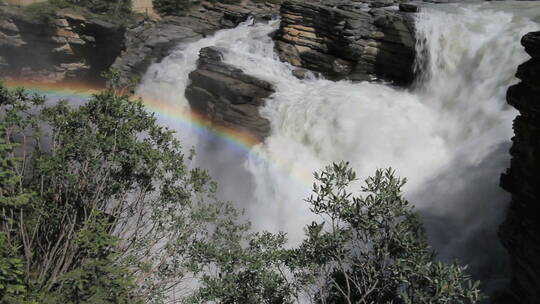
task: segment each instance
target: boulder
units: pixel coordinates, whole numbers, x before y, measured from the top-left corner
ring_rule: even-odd
[[[531,56],[536,58],[540,57],[540,31],[536,32],[532,32],[527,34],[522,37],[521,42],[521,43],[524,47],[526,52]]]
[[[280,13],[282,19],[279,31],[275,36],[277,51],[281,59],[295,66],[319,72],[330,79],[338,80],[345,79],[356,81],[370,80],[376,78],[393,82],[399,85],[408,85],[414,80],[415,43],[414,18],[409,12],[401,12],[393,8],[368,8],[380,6],[377,2],[366,3],[345,1],[309,1],[287,0],[282,4]],[[393,5],[393,3],[385,0],[383,4]]]
[[[399,9],[401,12],[405,12],[414,13],[419,12],[419,8],[417,5],[410,3],[400,3],[399,5]]]
[[[522,42],[527,52],[532,58],[518,67],[517,77],[522,81],[510,87],[507,92],[507,102],[520,111],[513,124],[514,133],[513,144],[510,152],[512,157],[510,168],[501,177],[501,186],[512,194],[512,198],[505,222],[501,225],[499,234],[503,244],[509,252],[512,266],[512,291],[516,298],[518,303],[529,304],[538,303],[540,296],[540,153],[540,32],[533,32],[524,36]]]
[[[213,47],[201,49],[196,71],[190,73],[189,77],[191,82],[186,89],[185,94],[193,111],[205,117],[215,126],[229,128],[246,133],[261,141],[269,135],[270,129],[270,122],[259,114],[259,108],[264,104],[264,100],[274,92],[273,86],[267,82],[246,74],[241,70],[222,62],[223,50]]]

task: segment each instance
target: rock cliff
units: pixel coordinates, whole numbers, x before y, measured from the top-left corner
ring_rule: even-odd
[[[38,82],[64,82],[68,81],[89,82],[104,81],[100,78],[101,73],[113,67],[120,71],[120,75],[124,81],[141,76],[152,62],[158,62],[169,54],[179,43],[195,41],[222,29],[234,27],[249,17],[257,19],[269,19],[278,14],[278,5],[244,1],[240,4],[232,5],[204,2],[194,8],[184,17],[167,17],[158,20],[144,19],[126,28],[103,20],[89,19],[73,11],[59,10],[51,20],[39,20],[19,7],[4,5],[0,6],[0,75],[4,77],[21,78]]]
[[[250,134],[260,141],[269,135],[270,129],[270,122],[259,115],[259,108],[263,103],[265,98],[269,97],[274,91],[271,84],[246,74],[241,70],[222,62],[222,50],[214,47],[201,49],[196,71],[195,69],[189,76],[191,83],[186,89],[185,94],[193,110],[202,115],[217,126],[225,127]]]
[[[78,14],[63,10],[58,11],[52,20],[46,21],[37,19],[18,8],[3,5],[0,9],[0,74],[4,77],[21,78],[41,82],[54,82],[77,81],[94,82],[100,80],[100,74],[108,69],[120,52],[123,44],[124,28],[102,20],[88,19]]]
[[[296,66],[319,72],[331,79],[369,80],[375,78],[393,82],[402,85],[409,85],[414,78],[413,71],[415,56],[414,20],[413,15],[418,9],[413,5],[401,4],[399,10],[386,7],[393,5],[392,1],[357,2],[336,0],[330,1],[309,1],[287,0],[281,5],[281,25],[276,37],[276,48],[282,60]]]
[[[193,42],[222,29],[233,28],[250,17],[267,20],[277,16],[279,5],[256,3],[249,1],[244,1],[240,4],[232,5],[203,2],[200,7],[196,7],[185,16],[169,16],[157,21],[148,20],[128,30],[125,39],[126,48],[112,66],[121,72],[122,79],[126,81],[130,78],[136,78],[142,76],[147,69],[152,63],[161,61],[165,57],[179,44]]]
[[[501,177],[501,186],[512,194],[512,201],[505,221],[500,228],[500,238],[510,254],[513,270],[512,289],[519,303],[528,304],[538,303],[540,298],[540,31],[529,33],[520,40],[526,51],[532,58],[518,67],[516,76],[522,81],[509,88],[507,94],[507,102],[521,112],[514,122],[514,129],[515,135],[511,152],[512,158],[510,168]]]

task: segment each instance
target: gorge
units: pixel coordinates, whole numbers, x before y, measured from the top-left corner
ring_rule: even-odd
[[[160,123],[175,129],[184,146],[196,149],[195,165],[206,168],[218,183],[218,194],[245,210],[254,230],[285,231],[293,245],[302,239],[304,226],[315,219],[303,201],[310,194],[313,172],[334,161],[347,160],[363,179],[380,167],[391,167],[408,180],[405,193],[424,221],[430,242],[443,262],[458,261],[469,266],[470,273],[483,282],[485,291],[490,295],[507,289],[512,271],[512,297],[516,303],[536,303],[540,297],[540,263],[538,259],[539,207],[538,118],[540,55],[538,32],[523,37],[524,48],[518,43],[521,37],[540,28],[540,4],[536,2],[504,2],[416,3],[410,6],[386,1],[309,1],[288,0],[280,6],[248,3],[246,7],[222,5],[216,9],[203,6],[189,16],[165,18],[159,21],[144,21],[124,33],[124,29],[115,29],[113,38],[102,47],[98,38],[91,42],[92,33],[78,31],[73,17],[64,16],[68,26],[83,40],[108,54],[102,66],[89,59],[93,78],[107,66],[117,67],[124,81],[132,77],[140,78],[135,92],[157,116]],[[10,14],[11,22],[3,21],[0,54],[6,63],[1,73],[16,78],[26,76],[22,71],[48,76],[52,70],[59,80],[86,80],[77,74],[54,68],[91,53],[74,48],[72,53],[62,55],[60,63],[47,66],[39,73],[12,50],[28,42],[11,43],[9,37],[27,38],[18,17]],[[46,38],[49,49],[64,50],[80,42]],[[192,110],[211,126],[202,127],[188,115]],[[39,48],[25,50],[25,56],[41,57],[32,54]],[[521,112],[511,128],[517,113],[508,103]]]

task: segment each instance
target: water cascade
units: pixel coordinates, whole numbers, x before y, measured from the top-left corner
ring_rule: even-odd
[[[179,45],[171,55],[149,69],[138,89],[138,94],[145,98],[150,109],[167,108],[158,115],[161,122],[176,130],[187,147],[195,146],[197,153],[197,164],[207,168],[218,182],[221,196],[243,207],[256,230],[287,231],[292,245],[302,239],[304,225],[314,219],[304,199],[310,194],[313,172],[334,161],[348,160],[360,176],[368,176],[380,167],[393,167],[400,176],[407,177],[406,196],[416,207],[425,221],[430,241],[442,260],[450,261],[456,259],[465,264],[480,278],[489,278],[495,283],[505,268],[502,248],[498,243],[496,232],[510,197],[498,187],[499,175],[508,166],[512,119],[517,113],[505,103],[505,91],[515,80],[513,76],[517,65],[528,58],[517,41],[522,35],[537,28],[526,3],[507,2],[503,3],[451,4],[426,6],[419,15],[417,23],[419,80],[413,89],[407,90],[380,83],[334,82],[313,77],[301,81],[292,75],[292,67],[278,60],[269,34],[276,29],[279,21],[253,25],[247,22],[234,29],[221,31],[211,37],[186,45]],[[206,132],[201,133],[195,125],[186,124],[176,114],[188,110],[189,106],[184,96],[189,74],[195,68],[199,50],[207,46],[218,46],[225,50],[225,62],[240,68],[246,73],[273,83],[276,90],[261,110],[263,116],[270,120],[272,128],[270,137],[250,150],[235,141]]]

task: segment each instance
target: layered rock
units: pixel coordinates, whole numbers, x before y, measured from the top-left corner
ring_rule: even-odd
[[[533,32],[524,36],[521,41],[526,51],[532,58],[518,67],[516,76],[522,81],[508,89],[507,96],[507,102],[521,112],[514,122],[514,129],[515,135],[511,152],[512,157],[511,166],[501,178],[501,186],[512,194],[512,201],[505,221],[500,229],[500,238],[510,254],[513,269],[512,286],[513,291],[519,303],[528,304],[538,303],[540,299],[540,32]]]
[[[125,28],[99,19],[88,19],[78,14],[61,9],[50,21],[39,20],[19,9],[13,7],[5,6],[0,8],[0,75],[4,77],[21,78],[43,82],[85,81],[90,82],[98,81],[102,72],[107,70],[121,52]]]
[[[248,133],[260,141],[269,135],[270,129],[270,122],[259,114],[259,108],[274,91],[273,86],[267,82],[246,74],[241,70],[223,62],[223,50],[213,47],[201,49],[196,71],[195,69],[189,76],[191,83],[186,89],[185,94],[193,111],[204,116],[216,126],[230,128],[240,132]]]
[[[393,1],[371,1],[367,3],[336,0],[330,1],[309,1],[287,0],[281,5],[281,25],[276,37],[276,48],[282,60],[296,66],[320,72],[331,79],[367,80],[377,78],[403,85],[410,84],[414,77],[413,67],[415,58],[414,13],[417,9],[412,5],[403,5],[401,10],[387,7],[393,5]]]
[[[128,30],[126,34],[125,43],[126,47],[123,53],[115,62],[113,67],[120,71],[123,81],[142,76],[147,69],[152,63],[161,61],[165,57],[179,44],[193,42],[212,34],[221,29],[233,28],[250,17],[267,20],[278,14],[278,5],[256,3],[243,0],[241,4],[231,5],[203,2],[201,6],[194,9],[185,16],[171,16],[158,20],[148,20]]]

